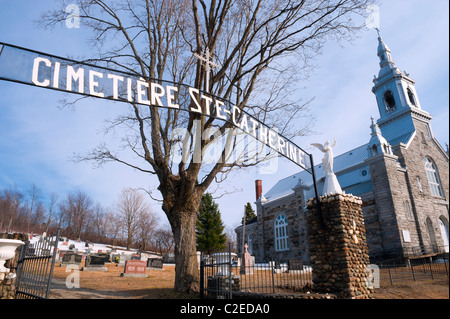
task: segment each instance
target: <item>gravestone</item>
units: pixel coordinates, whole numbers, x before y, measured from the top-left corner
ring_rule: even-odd
[[[117,253],[111,253],[110,258],[111,256],[111,262],[116,263],[120,262],[119,261],[120,255]]]
[[[253,273],[253,268],[251,263],[252,261],[252,257],[248,251],[248,245],[249,244],[245,243],[244,248],[244,252],[242,255],[242,263],[240,271],[240,274],[252,275]]]
[[[63,255],[62,253],[61,267],[64,267],[68,265],[74,265],[81,266],[82,259],[82,255],[77,254],[73,253],[64,253]]]
[[[165,253],[163,257],[163,263],[175,263],[175,254],[173,253]]]
[[[149,258],[147,261],[147,268],[155,269],[164,270],[163,267],[163,263],[162,259],[154,258]]]
[[[131,260],[141,260],[141,255],[137,254],[132,254],[131,256]]]
[[[269,266],[270,270],[271,270],[275,273],[281,273],[282,269],[281,270],[281,265],[279,261],[269,261]]]
[[[125,266],[126,261],[127,261],[131,259],[131,255],[127,254],[123,254],[119,255],[119,262],[118,266]]]
[[[105,262],[107,261],[107,257],[103,256],[93,255],[88,255],[86,258],[85,263],[85,267],[81,270],[86,271],[107,271],[107,269],[105,266]]]
[[[289,273],[293,273],[298,272],[303,270],[303,260],[301,259],[288,259],[288,271]]]
[[[121,273],[121,277],[129,277],[146,278],[149,276],[146,272],[146,263],[145,261],[137,260],[127,260],[125,263],[124,271],[125,272]]]

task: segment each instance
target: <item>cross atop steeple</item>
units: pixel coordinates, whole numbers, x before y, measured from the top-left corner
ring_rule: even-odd
[[[378,37],[382,37],[380,35],[380,30],[377,28],[374,29],[377,31],[378,35]]]

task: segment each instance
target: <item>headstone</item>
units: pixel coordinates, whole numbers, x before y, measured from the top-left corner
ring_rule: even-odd
[[[119,256],[119,265],[117,266],[125,266],[126,261],[131,259],[131,255],[127,254],[122,254],[120,255]]]
[[[298,272],[303,270],[303,260],[301,259],[288,259],[288,270],[290,273],[293,272]]]
[[[63,253],[61,259],[61,267],[64,267],[68,265],[74,265],[81,266],[82,257],[83,256],[78,254],[72,253]]]
[[[120,262],[119,261],[120,255],[116,253],[111,253],[110,258],[111,256],[111,262],[116,263]]]
[[[251,256],[249,252],[248,251],[248,246],[246,242],[244,246],[244,251],[242,255],[242,263],[240,271],[241,274],[250,275],[254,274],[253,273],[253,268],[251,264]]]
[[[281,273],[281,265],[279,261],[270,261],[269,264],[270,269],[275,273]]]
[[[164,253],[163,259],[163,263],[175,263],[175,254],[173,253],[166,253],[165,255]]]
[[[86,257],[85,263],[85,267],[83,267],[83,271],[107,271],[107,269],[105,266],[106,259],[105,256],[91,255],[91,254]]]
[[[145,261],[137,260],[128,260],[125,262],[124,273],[120,273],[122,277],[132,277],[145,278],[149,276],[146,272],[146,263]]]
[[[141,260],[141,255],[137,254],[132,254],[131,256],[131,260]]]
[[[147,266],[148,268],[157,269],[163,270],[163,263],[162,259],[156,258],[149,258],[147,261]]]

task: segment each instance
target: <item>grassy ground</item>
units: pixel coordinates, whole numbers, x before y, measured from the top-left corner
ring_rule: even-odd
[[[67,268],[55,266],[53,276],[53,283],[51,287],[50,296],[51,299],[73,299],[114,298],[139,298],[162,299],[191,298],[198,298],[198,296],[178,293],[174,291],[174,279],[175,275],[174,266],[164,266],[163,270],[147,270],[148,278],[138,278],[122,277],[119,275],[123,272],[124,268],[112,264],[107,266],[108,270],[105,272],[97,272],[91,271],[87,272],[79,271],[79,288],[68,289],[66,286],[66,279],[71,280],[76,274],[72,271],[65,272]]]
[[[148,278],[137,278],[121,277],[120,275],[123,271],[123,267],[118,267],[113,264],[107,266],[108,272],[79,272],[79,288],[68,289],[65,283],[76,275],[73,271],[66,271],[66,267],[59,267],[57,264],[54,269],[53,282],[50,292],[49,299],[182,299],[199,298],[198,295],[183,294],[175,292],[173,288],[175,275],[174,266],[170,266],[164,265],[164,270],[147,270]],[[406,281],[401,283],[385,284],[375,290],[373,297],[376,299],[449,299],[449,282],[447,277],[441,277],[434,280]]]

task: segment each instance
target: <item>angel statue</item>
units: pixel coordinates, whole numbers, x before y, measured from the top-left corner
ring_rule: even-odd
[[[310,144],[316,147],[324,153],[324,156],[322,160],[325,178],[323,190],[323,194],[331,194],[342,193],[342,190],[340,186],[336,176],[333,171],[333,158],[334,158],[332,150],[336,144],[336,140],[334,137],[334,141],[333,145],[330,145],[329,141],[326,141],[324,145],[316,143]]]

